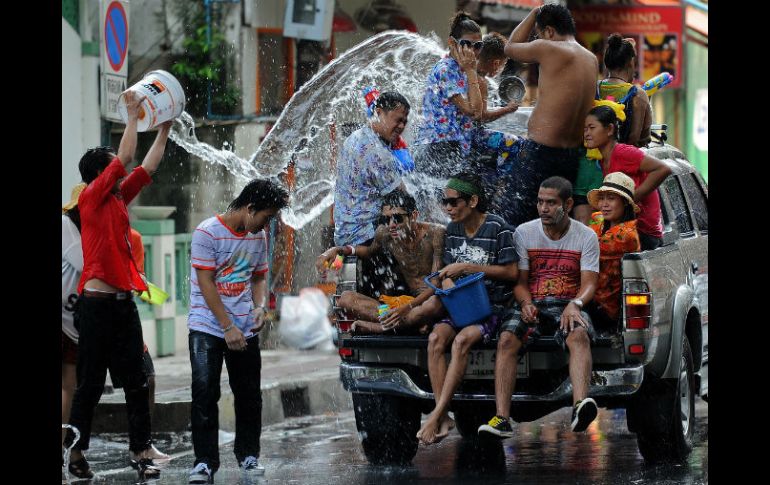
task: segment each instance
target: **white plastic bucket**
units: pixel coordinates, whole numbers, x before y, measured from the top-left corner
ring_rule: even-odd
[[[137,126],[137,131],[143,132],[153,129],[165,121],[176,118],[184,111],[186,98],[182,86],[174,76],[164,70],[156,70],[150,72],[140,81],[129,88],[140,96],[147,96],[140,108]],[[118,111],[125,124],[128,118],[124,96],[121,96],[118,103]]]

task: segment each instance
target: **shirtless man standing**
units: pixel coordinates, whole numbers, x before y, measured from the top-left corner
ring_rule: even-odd
[[[378,306],[384,303],[390,307],[389,314],[400,318],[429,298],[432,294],[423,280],[425,276],[440,269],[443,265],[441,259],[444,243],[445,228],[437,224],[417,222],[418,213],[414,197],[398,188],[384,197],[380,219],[371,246],[334,246],[323,253],[316,259],[316,266],[319,272],[324,271],[334,260],[338,254],[353,255],[366,259],[385,250],[392,254],[411,294],[396,296],[381,296],[380,301],[353,291],[344,291],[336,304],[360,320],[354,322],[353,331],[357,333],[383,333],[383,328],[378,321]]]
[[[528,122],[528,136],[523,142],[518,158],[506,182],[508,197],[511,202],[503,205],[501,212],[507,223],[517,226],[538,217],[536,202],[539,185],[545,179],[555,175],[563,176],[574,183],[576,177],[579,157],[584,153],[582,126],[586,115],[593,106],[598,70],[598,62],[596,56],[577,42],[575,38],[576,30],[574,21],[568,9],[562,5],[548,4],[534,9],[513,31],[505,48],[506,55],[519,62],[539,64],[538,102]],[[527,42],[533,27],[536,35],[535,41]]]

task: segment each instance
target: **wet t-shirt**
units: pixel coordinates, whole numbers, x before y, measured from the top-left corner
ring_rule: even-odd
[[[594,230],[571,218],[569,229],[559,240],[554,241],[545,234],[540,218],[519,225],[514,236],[514,241],[519,257],[519,270],[529,270],[529,290],[534,301],[549,297],[570,300],[575,298],[580,287],[581,271],[599,272],[599,244]]]
[[[456,263],[470,263],[480,265],[505,265],[520,260],[514,247],[514,227],[508,224],[499,216],[492,214],[487,214],[484,222],[473,237],[468,238],[461,223],[451,222],[447,227],[442,260],[445,265]],[[494,304],[504,304],[512,297],[513,282],[485,278],[484,281],[490,300]]]
[[[333,213],[335,224],[334,245],[355,245],[363,243],[374,237],[376,220],[380,213],[382,197],[400,186],[401,176],[397,162],[389,146],[367,125],[352,133],[345,141],[337,163],[337,175]]]
[[[454,95],[462,95],[467,97],[468,89],[467,77],[456,60],[449,56],[445,56],[435,65],[427,79],[427,84],[422,104],[424,121],[420,126],[415,144],[425,144],[448,141],[459,141],[463,151],[467,153],[471,145],[474,127],[472,118],[462,113],[451,99]]]
[[[188,317],[188,328],[222,338],[225,338],[220,324],[206,303],[198,281],[196,269],[210,270],[215,272],[215,285],[229,318],[243,332],[245,339],[254,336],[250,329],[254,327],[255,321],[251,282],[252,275],[267,273],[267,248],[265,232],[261,231],[256,234],[245,232],[237,232],[224,224],[218,215],[200,223],[192,235],[191,250],[191,272],[190,309]]]

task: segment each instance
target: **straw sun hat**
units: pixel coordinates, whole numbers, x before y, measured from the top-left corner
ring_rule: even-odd
[[[640,211],[639,206],[634,202],[633,197],[635,186],[634,181],[628,176],[621,172],[614,172],[607,175],[604,179],[601,187],[588,191],[587,198],[591,206],[596,209],[599,209],[598,205],[600,192],[612,192],[617,194],[626,199],[632,206],[636,214]]]
[[[62,214],[74,208],[78,203],[78,199],[81,193],[88,184],[81,182],[73,187],[71,193],[71,199],[66,205],[62,206]]]

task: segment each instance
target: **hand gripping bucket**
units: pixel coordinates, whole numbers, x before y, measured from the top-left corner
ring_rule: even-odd
[[[449,313],[454,325],[460,328],[485,320],[492,315],[492,311],[487,292],[483,281],[484,273],[480,272],[460,278],[453,287],[445,290],[437,288],[429,281],[440,273],[434,272],[423,279],[427,285],[434,290],[435,294],[439,296],[443,304]]]
[[[150,72],[140,81],[128,89],[135,91],[140,96],[147,96],[140,108],[137,131],[143,132],[153,129],[165,121],[176,118],[184,111],[186,98],[181,85],[173,75],[163,70],[156,70]],[[125,124],[128,118],[124,96],[121,96],[118,102],[118,112]]]

